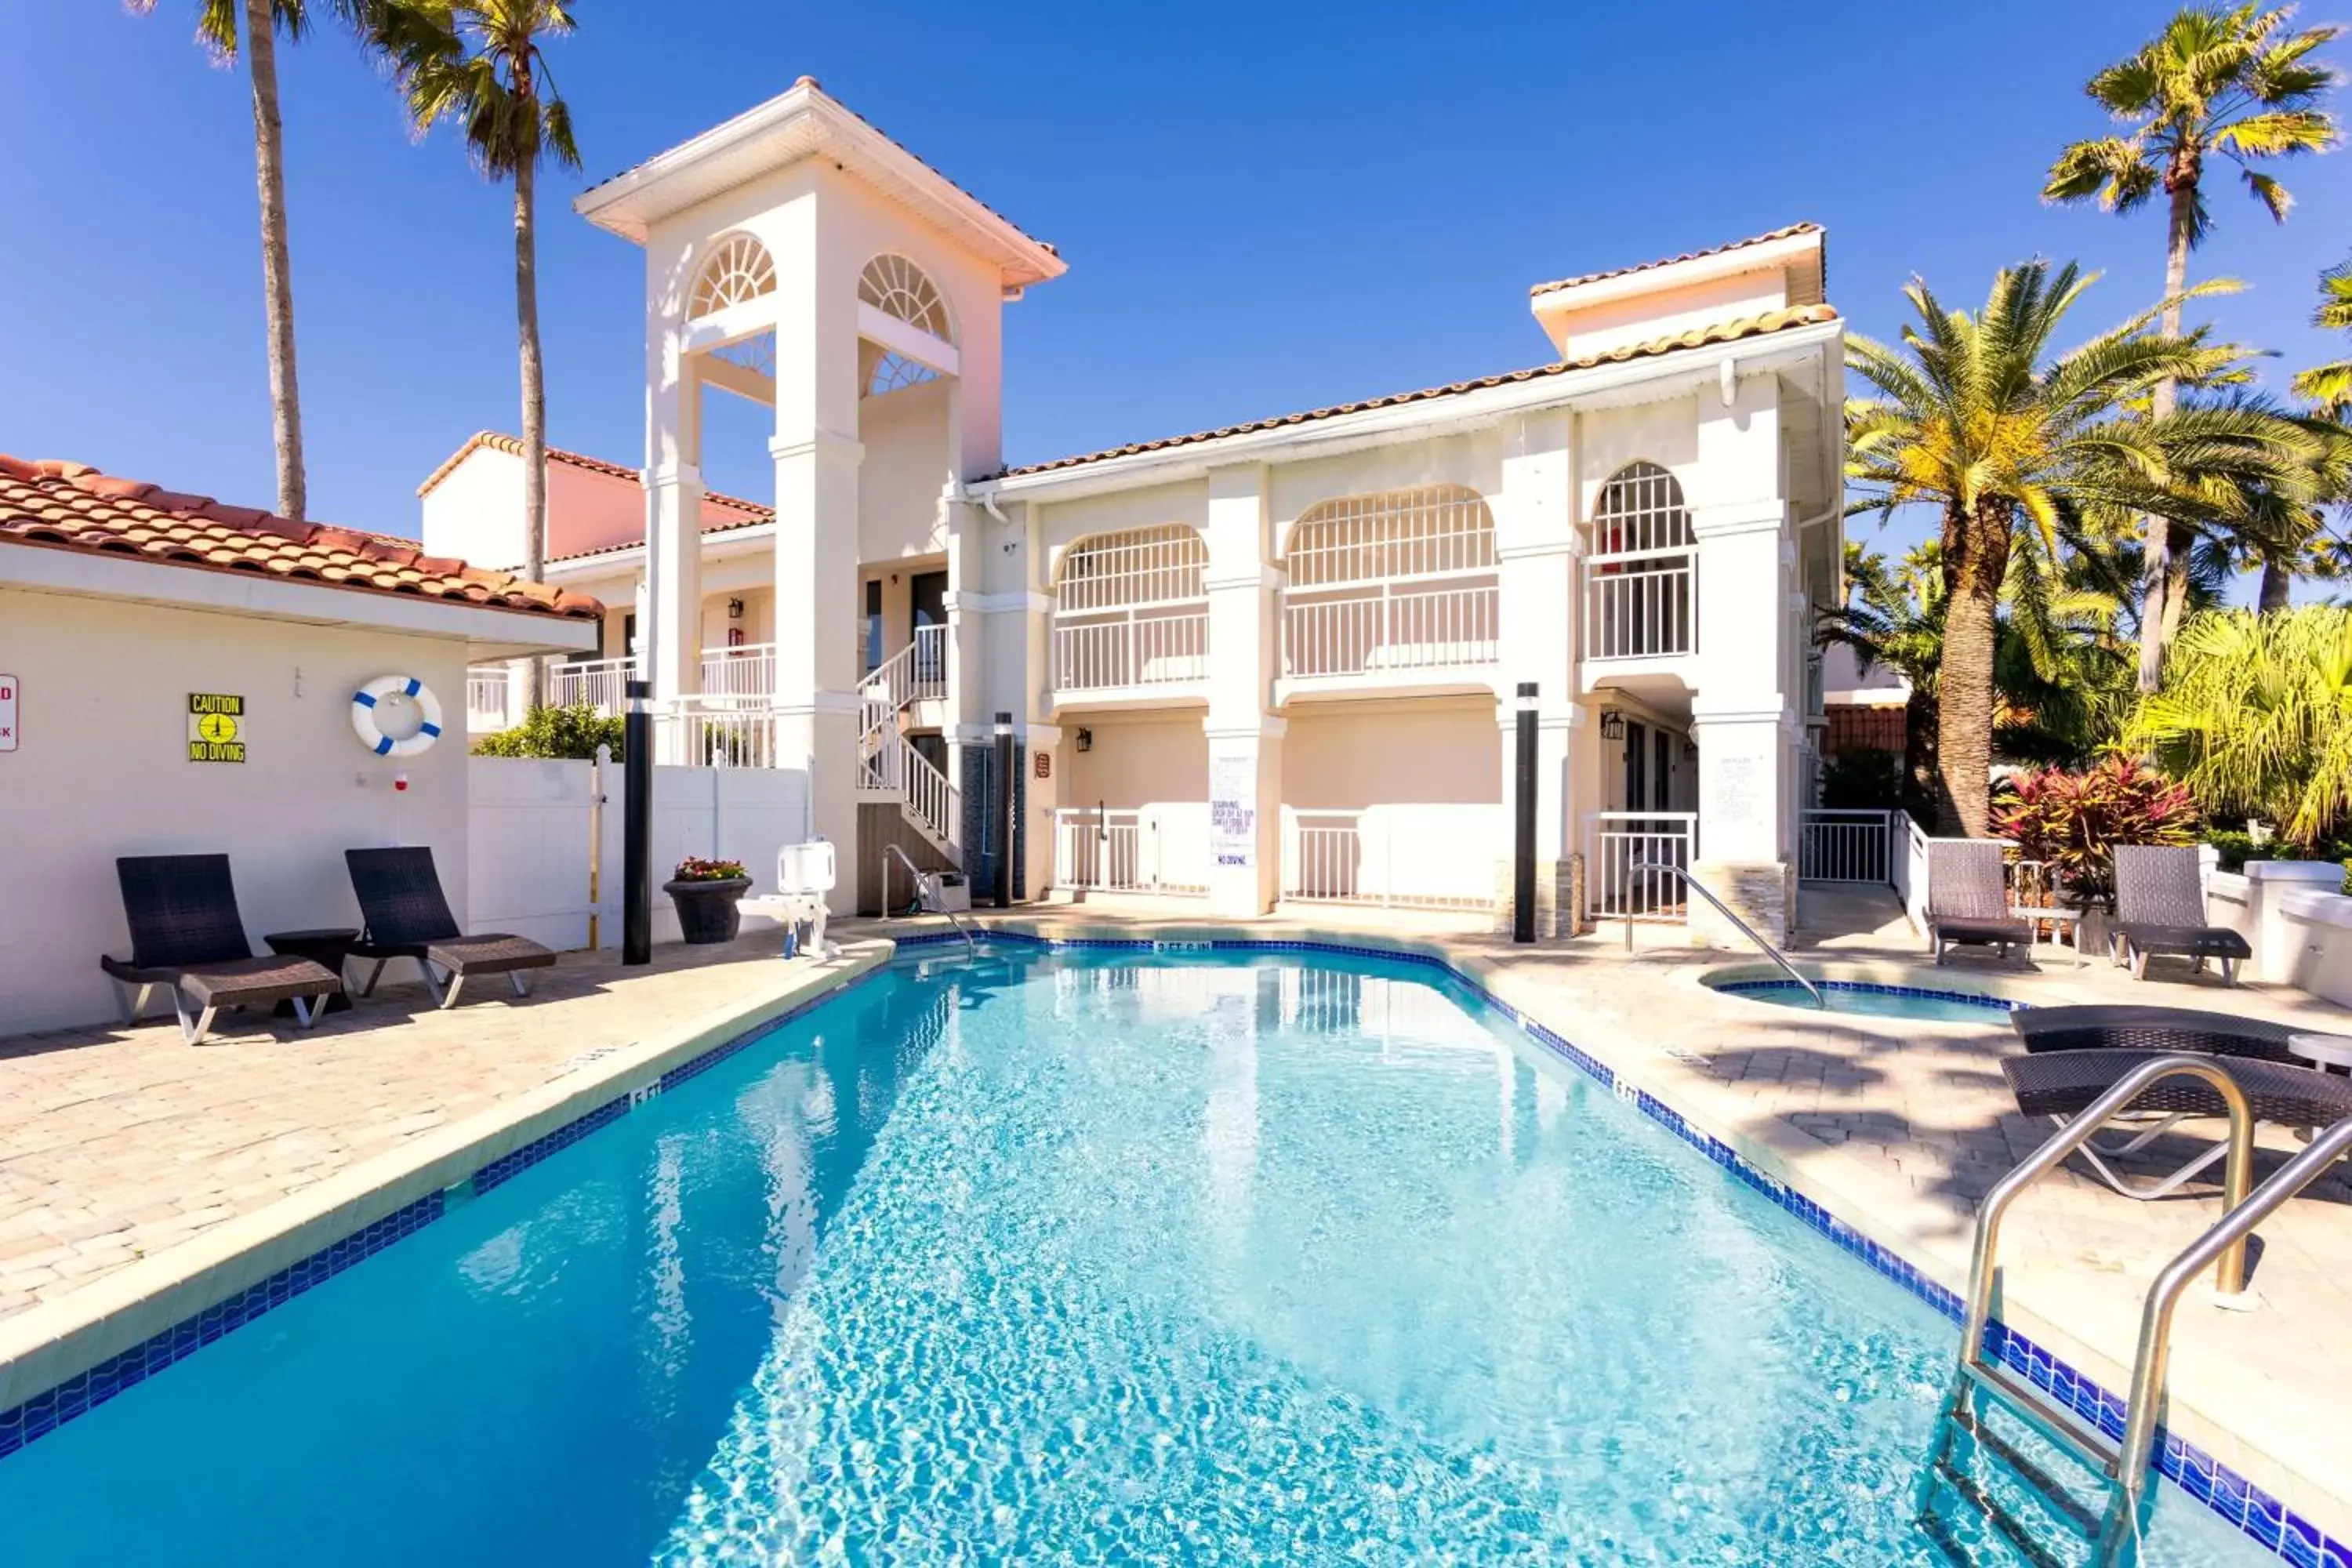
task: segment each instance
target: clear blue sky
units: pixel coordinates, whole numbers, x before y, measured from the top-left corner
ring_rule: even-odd
[[[642,458],[640,253],[570,214],[576,191],[780,90],[802,71],[1068,258],[1071,272],[1008,310],[1006,447],[1017,462],[1539,363],[1549,349],[1525,309],[1531,282],[1668,255],[1810,217],[1829,226],[1829,294],[1862,331],[1891,333],[1911,274],[1973,304],[1996,265],[2040,253],[2103,269],[2084,330],[2151,301],[2160,282],[2160,218],[2042,207],[2035,192],[2056,148],[2102,127],[2080,84],[2154,31],[2169,6],[2111,0],[1918,5],[1860,4],[1145,5],[802,5],[768,0],[576,0],[582,30],[555,58],[587,167],[544,182],[541,277],[553,441],[633,465]],[[0,64],[0,120],[11,219],[0,255],[0,452],[67,458],[247,504],[274,499],[249,116],[242,74],[213,67],[192,39],[196,0],[162,0],[146,18],[103,0],[16,4]],[[299,356],[312,516],[413,534],[415,484],[472,430],[518,422],[508,195],[478,178],[446,130],[412,142],[391,90],[328,26],[281,56]],[[2352,252],[2352,152],[2284,167],[2301,205],[2281,230],[2225,178],[2211,194],[2221,226],[2192,268],[2252,286],[2210,309],[2226,332],[2284,353],[2267,379],[2343,349],[2306,325],[2317,270]],[[765,493],[757,422],[725,421],[706,466],[717,486]]]

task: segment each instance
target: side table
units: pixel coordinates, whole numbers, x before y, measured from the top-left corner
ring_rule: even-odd
[[[2032,928],[2034,944],[2040,942],[2042,923],[2046,921],[2053,927],[2052,939],[2055,944],[2063,934],[2067,934],[2067,943],[2074,948],[2075,968],[2083,968],[2082,932],[2083,910],[2076,908],[2030,906],[2011,906],[2009,910],[2011,918],[2027,921]]]
[[[316,928],[264,934],[263,942],[276,954],[310,959],[342,977],[352,947],[362,933],[355,928]],[[352,1002],[347,990],[328,997],[324,1011],[333,1013],[352,1011]],[[291,1003],[281,1001],[274,1011],[278,1016],[294,1016]]]
[[[2311,1062],[2322,1071],[2332,1071],[2352,1077],[2352,1036],[2312,1032],[2289,1035],[2287,1045],[2290,1053]]]

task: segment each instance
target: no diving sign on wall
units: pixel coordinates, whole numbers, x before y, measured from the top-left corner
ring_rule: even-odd
[[[190,693],[188,700],[188,755],[191,763],[243,764],[246,761],[245,710],[242,695],[220,693]]]
[[[15,752],[18,745],[18,683],[14,676],[0,673],[0,752]]]

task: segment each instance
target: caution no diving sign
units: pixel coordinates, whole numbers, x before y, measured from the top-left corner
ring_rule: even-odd
[[[188,699],[188,757],[192,763],[246,763],[245,705],[242,695],[214,693],[190,693]]]

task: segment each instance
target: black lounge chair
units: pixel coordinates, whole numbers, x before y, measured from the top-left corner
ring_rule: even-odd
[[[2111,942],[2111,957],[2128,963],[2136,979],[2145,980],[2147,961],[2154,954],[2189,957],[2200,973],[2208,959],[2219,961],[2226,984],[2236,985],[2236,963],[2252,957],[2251,946],[2239,931],[2207,923],[2197,849],[2192,847],[2117,846],[2114,851],[2117,894],[2117,924]]]
[[[136,1025],[153,987],[168,989],[186,1043],[203,1043],[219,1009],[289,1003],[301,1027],[313,1025],[320,1003],[343,990],[340,975],[307,958],[253,955],[237,907],[227,855],[121,857],[115,861],[133,954],[128,962],[102,954],[100,966],[114,986],[124,1024]]]
[[[2006,960],[2012,946],[2032,952],[2033,929],[2028,921],[2011,915],[2003,877],[2003,847],[1997,841],[1937,839],[1929,842],[1929,879],[1927,917],[1936,963],[1944,965],[1949,948],[1959,945],[1997,946],[2000,959]]]
[[[503,933],[466,936],[452,914],[439,883],[429,847],[346,850],[346,860],[366,929],[350,950],[352,958],[374,963],[359,995],[371,995],[387,963],[398,957],[416,961],[427,990],[440,1007],[455,1005],[465,981],[470,976],[506,973],[518,997],[530,994],[522,973],[556,964],[556,953],[535,941]]]
[[[2049,1117],[2062,1124],[2083,1112],[2135,1067],[2168,1052],[2137,1049],[2081,1049],[2041,1052],[2004,1058],[2001,1068],[2021,1114]],[[2119,1194],[2145,1201],[2165,1196],[2227,1153],[2227,1141],[2217,1142],[2168,1176],[2136,1184],[2110,1169],[2103,1158],[2132,1153],[2184,1119],[2225,1117],[2228,1111],[2218,1091],[2201,1080],[2176,1076],[2158,1081],[2121,1113],[2158,1121],[2117,1146],[2087,1142],[2079,1149],[2099,1177]],[[2352,1113],[2352,1079],[2307,1068],[2242,1056],[2217,1058],[2248,1099],[2255,1121],[2295,1127],[2325,1127]]]
[[[2207,1010],[2129,1005],[2090,1005],[2024,1007],[2011,1011],[2009,1022],[2027,1051],[2035,1054],[2091,1049],[2131,1049],[2166,1053],[2188,1052],[2308,1066],[2308,1061],[2293,1054],[2288,1046],[2289,1037],[2308,1028]]]

